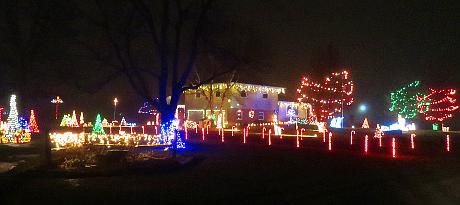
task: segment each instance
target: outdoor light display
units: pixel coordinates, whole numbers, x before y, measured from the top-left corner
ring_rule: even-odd
[[[38,133],[40,132],[38,126],[34,110],[31,110],[29,122],[29,129],[31,133]]]
[[[71,121],[71,125],[69,126],[74,127],[80,127],[80,126],[78,122],[75,110],[73,110]]]
[[[449,118],[453,117],[453,112],[457,110],[459,107],[456,101],[456,90],[452,89],[445,89],[437,90],[430,87],[430,93],[425,96],[417,96],[418,106],[420,114],[421,112],[425,116],[425,120],[429,121],[442,122]]]
[[[14,135],[19,131],[20,127],[18,120],[18,113],[16,99],[16,95],[11,95],[10,100],[10,109],[7,121],[8,130],[7,128],[6,136],[9,142],[15,142],[15,137]]]
[[[313,107],[313,109],[316,114],[318,121],[324,122],[335,114],[343,112],[343,106],[353,104],[353,98],[352,96],[353,92],[353,81],[351,81],[348,71],[343,71],[339,73],[332,73],[331,77],[326,77],[324,83],[317,83],[311,80],[306,77],[303,77],[300,86],[297,90],[298,99],[297,99],[299,103],[310,103]]]
[[[366,117],[363,122],[362,127],[363,128],[367,129],[370,128],[368,121],[368,120]]]
[[[85,123],[84,118],[84,114],[82,111],[80,114],[80,120],[79,118],[80,124],[81,125],[83,126]]]
[[[97,115],[93,128],[92,133],[95,134],[105,134],[105,132],[102,125],[102,122],[100,114],[97,114]]]
[[[344,117],[338,117],[334,118],[331,120],[330,127],[337,128],[342,128],[342,125]]]
[[[140,146],[138,145],[146,146],[150,146],[165,145],[160,143],[160,139],[159,135],[135,134],[124,133],[111,135],[107,134],[103,134],[96,137],[90,133],[83,133],[85,132],[77,133],[70,132],[58,133],[50,133],[50,139],[53,149],[62,149],[72,147],[78,147],[91,144],[93,145],[120,146]],[[182,144],[178,143],[178,148]]]
[[[0,108],[0,122],[2,122],[3,109],[5,108],[1,107]]]
[[[423,96],[424,96],[419,87],[421,81],[415,81],[400,89],[390,93],[390,106],[389,110],[397,112],[401,116],[406,119],[410,119],[415,117],[420,110],[420,105],[426,105],[426,101]],[[426,111],[427,107],[423,106],[423,111]]]

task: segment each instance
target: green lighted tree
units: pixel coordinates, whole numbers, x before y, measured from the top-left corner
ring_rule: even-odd
[[[424,96],[423,92],[420,87],[420,81],[415,81],[405,86],[400,89],[390,93],[390,106],[389,110],[396,112],[404,118],[409,119],[414,118],[420,110],[419,110],[418,106],[426,102],[417,101],[417,96],[422,97]]]
[[[92,133],[95,134],[105,134],[105,132],[102,125],[102,122],[100,114],[97,114],[96,120],[93,127]]]

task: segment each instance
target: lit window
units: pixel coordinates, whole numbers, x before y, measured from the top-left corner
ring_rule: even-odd
[[[262,97],[266,99],[267,97],[268,99],[268,93],[263,93]]]
[[[244,90],[240,92],[241,97],[247,97],[247,95],[246,90],[245,92]]]
[[[264,120],[264,112],[258,112],[258,120]]]

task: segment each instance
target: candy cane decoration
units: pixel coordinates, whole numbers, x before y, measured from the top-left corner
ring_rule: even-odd
[[[198,131],[198,125],[196,123],[195,128],[195,132],[197,135]]]
[[[264,139],[265,131],[266,131],[266,127],[263,127],[262,130],[262,139]]]
[[[157,136],[158,132],[158,127],[157,126],[153,126],[155,127],[155,133]]]
[[[331,141],[332,136],[332,132],[329,132],[328,145],[329,145],[328,148],[330,150],[332,150],[332,139]]]
[[[146,127],[142,126],[142,131],[144,135],[145,133],[145,128]]]
[[[299,142],[299,132],[297,129],[296,134],[296,140],[297,148],[299,148],[300,147]]]
[[[382,140],[383,136],[380,136],[379,139],[379,147],[382,147]]]
[[[234,136],[234,130],[235,126],[232,126],[232,136]]]
[[[354,144],[353,143],[353,134],[355,134],[355,132],[353,129],[350,133],[350,145]]]
[[[368,135],[365,135],[365,149],[364,150],[366,154],[368,151]]]
[[[202,128],[202,141],[206,140],[205,139],[205,130],[206,129]]]
[[[326,135],[327,129],[322,130],[324,131],[323,134],[323,142],[326,142]]]
[[[109,131],[111,135],[112,133],[112,126],[109,126]],[[1,140],[0,139],[0,141],[1,141]]]
[[[396,158],[396,141],[394,137],[392,139],[392,157],[395,158]]]
[[[222,128],[221,133],[221,141],[223,144],[224,140],[224,130],[222,127],[221,130]]]
[[[414,138],[416,135],[415,133],[412,133],[410,137],[411,143],[411,149],[415,149]]]
[[[243,128],[243,143],[246,144],[246,128]]]
[[[185,128],[185,138],[187,141],[188,137],[188,131],[186,126]]]
[[[209,134],[209,129],[210,125],[207,125],[206,128],[206,134]]]
[[[269,145],[271,145],[271,134],[272,132],[270,128],[268,134]]]

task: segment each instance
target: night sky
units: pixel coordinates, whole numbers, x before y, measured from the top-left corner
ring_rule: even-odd
[[[290,1],[256,0],[252,1],[217,1],[211,13],[209,25],[210,41],[214,44],[229,50],[247,61],[248,66],[239,68],[239,81],[287,87],[287,94],[284,98],[294,100],[294,94],[302,75],[311,76],[322,82],[321,76],[348,67],[355,82],[355,103],[347,112],[355,112],[359,103],[366,103],[369,107],[368,115],[371,121],[382,120],[388,117],[387,106],[387,96],[390,91],[416,80],[420,80],[428,87],[448,87],[460,88],[460,29],[460,3],[453,1],[312,1],[294,0]],[[89,63],[86,55],[80,53],[81,46],[74,40],[80,21],[73,9],[74,4],[57,3],[51,7],[56,10],[49,15],[49,31],[54,35],[45,37],[53,40],[43,43],[39,48],[50,53],[40,52],[40,62],[28,70],[21,70],[9,65],[10,56],[16,56],[8,45],[7,31],[3,28],[0,64],[2,70],[0,100],[0,105],[7,106],[7,96],[18,86],[22,87],[19,96],[24,108],[40,105],[45,113],[49,113],[53,106],[49,102],[52,96],[59,95],[65,100],[64,111],[83,109],[92,112],[112,113],[112,97],[119,97],[121,111],[125,113],[136,113],[143,100],[131,90],[125,77],[119,77],[97,89],[82,89],[82,85],[89,81],[94,82],[94,75],[103,76],[106,71],[93,63]],[[32,92],[26,87],[38,89]],[[2,26],[8,25],[2,20]],[[456,122],[460,118],[457,113]],[[100,41],[95,37],[93,41]]]

